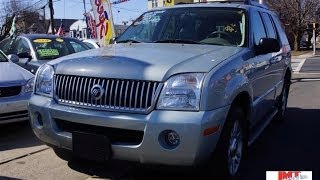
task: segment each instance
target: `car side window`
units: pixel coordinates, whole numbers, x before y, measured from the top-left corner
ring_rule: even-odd
[[[277,35],[273,25],[271,21],[270,16],[266,13],[262,13],[262,15],[265,25],[266,31],[267,29],[267,34],[268,38],[272,38],[277,39]]]
[[[253,37],[255,45],[258,45],[261,38],[266,38],[266,33],[263,22],[261,18],[261,16],[259,12],[255,11],[253,11],[253,19],[252,24],[253,22],[252,26],[253,30]]]
[[[70,43],[72,47],[73,48],[75,53],[87,50],[88,49],[86,49],[81,45],[80,44],[73,41],[70,41]]]
[[[286,35],[285,31],[284,31],[280,21],[279,21],[277,17],[273,15],[274,16],[271,16],[277,31],[278,32],[281,43],[289,46],[290,48],[289,43],[289,42],[286,36]]]
[[[26,52],[30,53],[31,51],[28,43],[27,40],[26,40],[22,38],[18,39],[18,40],[16,44],[16,49],[15,47],[16,51],[16,54],[24,53]]]
[[[7,55],[11,54],[11,47],[14,43],[14,39],[8,38],[0,42],[0,49]]]

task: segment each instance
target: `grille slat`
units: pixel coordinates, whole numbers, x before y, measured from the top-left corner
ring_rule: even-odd
[[[105,84],[105,79],[103,79],[102,82],[102,86],[105,90],[105,86],[104,88]],[[101,97],[99,106],[101,107],[102,105],[103,94],[102,97]],[[104,93],[104,92],[103,91],[103,93]]]
[[[140,104],[139,108],[142,109],[143,109],[143,99],[144,95],[143,97],[144,92],[145,82],[143,82],[142,85],[141,93],[140,98]]]
[[[127,81],[126,84],[125,94],[124,101],[124,107],[128,107],[126,106],[127,104],[127,99],[128,89],[130,81]]]
[[[96,78],[92,77],[84,77],[65,75],[56,75],[55,82],[55,95],[59,102],[67,105],[83,107],[84,108],[93,108],[102,110],[125,111],[130,111],[142,113],[146,113],[150,111],[154,107],[157,90],[159,88],[161,88],[160,83],[156,82],[119,79]],[[98,84],[103,93],[100,98],[92,97],[91,90],[95,85],[95,88]]]
[[[109,83],[110,80],[107,80],[107,84],[105,89],[105,93],[104,104],[106,107],[107,103],[107,99],[108,95],[107,97],[108,93]],[[108,105],[108,107],[109,107],[109,106]]]
[[[114,105],[113,107],[111,103],[112,101],[113,90],[114,80],[112,80],[111,85],[110,91],[111,91],[109,95],[109,104],[110,108],[114,108]]]
[[[148,101],[149,97],[150,85],[152,83],[149,82],[148,84],[146,97],[145,100],[145,107],[143,108],[147,109],[148,107]]]
[[[119,80],[116,80],[115,93],[114,102],[114,106],[116,109],[117,105],[118,97],[118,92]]]
[[[136,88],[135,94],[135,98],[134,109],[137,109],[137,105],[138,95],[138,91],[140,84],[140,82],[138,82]]]
[[[119,107],[123,107],[121,106],[122,104],[122,94],[124,82],[125,81],[121,81],[120,95],[119,98],[120,98],[119,103]]]

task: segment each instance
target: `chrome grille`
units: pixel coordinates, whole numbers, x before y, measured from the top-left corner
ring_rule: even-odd
[[[145,113],[151,111],[154,106],[155,102],[155,96],[159,93],[160,89],[160,83],[151,81],[143,81],[119,79],[112,79],[89,77],[85,77],[66,75],[55,75],[54,81],[55,85],[55,98],[60,102],[58,103],[81,107],[115,111],[125,111]],[[92,95],[92,89],[97,86],[101,89],[99,89],[100,94],[98,93],[95,95],[99,95],[99,99]]]

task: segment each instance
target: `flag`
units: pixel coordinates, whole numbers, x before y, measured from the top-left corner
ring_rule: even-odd
[[[64,26],[62,21],[61,19],[61,23],[59,28],[56,34],[56,35],[63,36],[65,35],[64,28]]]
[[[16,16],[14,15],[13,21],[11,27],[9,34],[10,32],[10,37],[17,35],[16,34]]]
[[[112,38],[116,36],[115,35],[113,19],[110,1],[108,0],[91,0],[91,3],[93,11],[94,17],[95,25],[97,32],[97,38],[100,45],[103,46],[107,45]]]
[[[94,18],[93,17],[92,12],[88,12],[84,14],[86,18],[86,21],[89,33],[91,38],[96,39],[97,37],[95,22]]]

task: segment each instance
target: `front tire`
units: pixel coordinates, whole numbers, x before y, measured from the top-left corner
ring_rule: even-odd
[[[286,116],[287,107],[289,92],[290,86],[290,82],[287,81],[289,80],[285,80],[284,83],[282,92],[278,101],[278,112],[276,116],[276,119],[281,122],[282,121],[284,121]]]
[[[228,179],[237,179],[240,175],[240,166],[244,156],[246,148],[246,143],[247,145],[244,123],[246,119],[243,109],[237,106],[232,106],[230,110],[224,127],[218,143],[217,148],[214,155],[214,167],[213,172],[216,174],[213,176],[218,176],[219,178]]]

